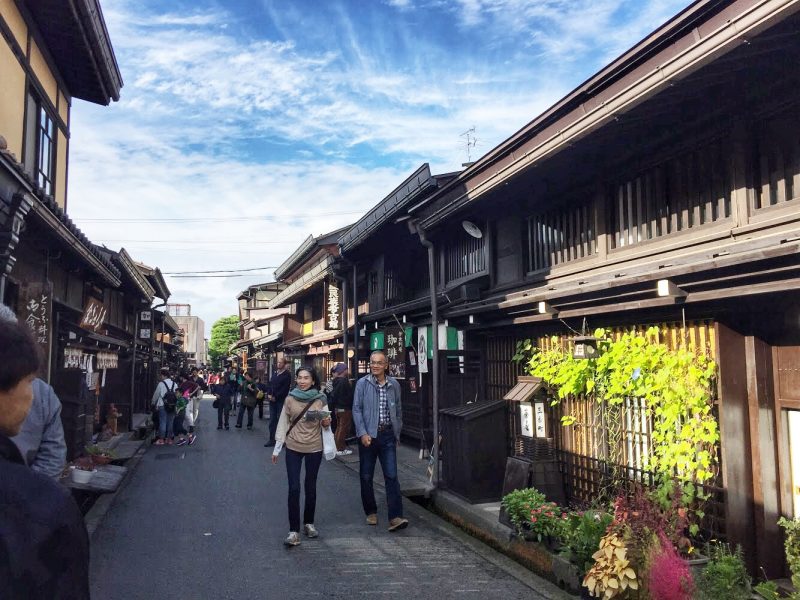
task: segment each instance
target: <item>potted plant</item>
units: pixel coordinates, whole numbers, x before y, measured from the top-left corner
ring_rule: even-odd
[[[555,550],[560,547],[562,542],[565,524],[568,518],[567,514],[553,502],[546,502],[536,507],[531,509],[527,526],[529,538],[535,541],[546,544],[549,548]]]
[[[115,457],[113,451],[102,448],[96,445],[85,447],[85,452],[90,458],[94,465],[106,465],[113,461]]]
[[[612,517],[607,512],[593,511],[581,511],[569,513],[563,530],[563,543],[561,554],[571,562],[577,566],[582,578],[594,562],[592,556],[599,549],[600,541],[606,533],[609,526],[612,522]]]
[[[678,554],[670,540],[666,539],[662,534],[657,545],[652,548],[648,568],[647,595],[654,600],[690,600],[694,598],[695,587],[690,567]]]
[[[93,475],[96,471],[95,466],[90,457],[86,456],[78,458],[74,462],[71,477],[74,482],[84,484],[89,483]]]
[[[534,488],[527,488],[513,491],[502,498],[502,506],[505,510],[513,526],[519,535],[523,537],[527,530],[530,517],[531,511],[540,506],[547,500],[543,494]]]

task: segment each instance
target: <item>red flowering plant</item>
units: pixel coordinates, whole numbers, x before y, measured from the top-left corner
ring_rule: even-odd
[[[568,514],[552,502],[545,502],[539,506],[531,509],[528,528],[532,538],[539,542],[560,540],[568,519]]]
[[[659,539],[659,544],[652,550],[649,567],[649,575],[647,583],[647,591],[648,597],[654,600],[690,600],[694,597],[695,587],[690,568],[684,559],[679,557],[671,541],[662,535]]]

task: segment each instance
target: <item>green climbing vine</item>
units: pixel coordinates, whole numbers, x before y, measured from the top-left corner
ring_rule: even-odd
[[[530,340],[519,343],[514,360],[522,362],[529,375],[540,377],[556,395],[553,406],[570,396],[581,396],[604,405],[604,426],[609,454],[609,463],[619,464],[622,429],[619,422],[627,399],[642,398],[653,425],[652,438],[652,454],[648,460],[648,469],[665,480],[678,479],[689,484],[684,491],[694,491],[694,485],[709,483],[715,476],[719,430],[713,410],[716,364],[709,356],[685,347],[673,349],[658,341],[658,328],[650,328],[644,333],[628,332],[615,339],[608,338],[604,329],[595,330],[594,335],[598,340],[599,357],[592,359],[574,359],[569,345],[559,338],[552,338],[548,348],[540,349]],[[567,427],[575,423],[575,415],[564,415],[561,423]]]

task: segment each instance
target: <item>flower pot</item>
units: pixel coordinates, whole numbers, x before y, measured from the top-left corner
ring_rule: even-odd
[[[89,483],[96,470],[88,471],[76,468],[72,470],[71,477],[74,483],[86,484]]]
[[[710,558],[700,554],[696,554],[690,559],[684,559],[684,560],[691,570],[692,578],[696,580],[700,575],[710,561]]]
[[[108,455],[92,455],[91,458],[93,464],[98,466],[107,465],[113,461],[113,457]]]

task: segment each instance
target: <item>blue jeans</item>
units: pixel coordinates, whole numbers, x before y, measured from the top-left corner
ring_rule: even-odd
[[[175,412],[168,413],[163,406],[159,408],[159,437],[163,439],[168,438],[174,438],[173,426],[175,417]]]
[[[396,446],[397,444],[393,430],[378,432],[377,438],[373,438],[369,448],[359,442],[360,475],[362,504],[366,515],[377,514],[377,506],[374,493],[373,481],[376,462],[379,459],[384,476],[389,520],[403,516],[402,497],[397,472]]]
[[[313,524],[315,518],[316,490],[317,478],[322,458],[322,452],[302,453],[291,450],[287,446],[286,451],[286,465],[288,480],[288,507],[290,527],[290,531],[300,532],[300,493],[301,489],[300,476],[303,459],[305,461],[305,479],[304,486],[305,502],[303,520],[303,524]]]

